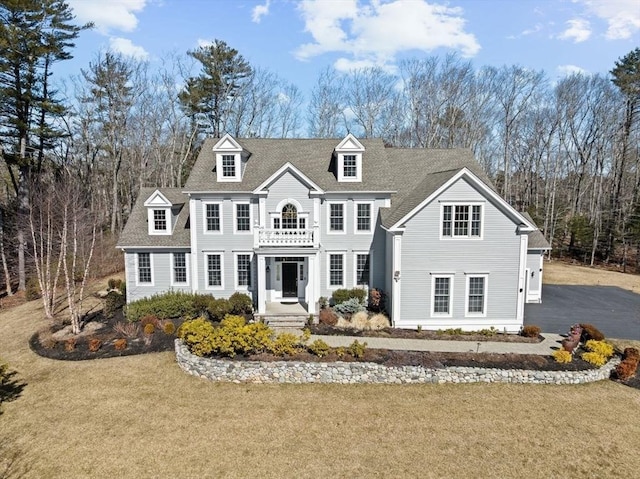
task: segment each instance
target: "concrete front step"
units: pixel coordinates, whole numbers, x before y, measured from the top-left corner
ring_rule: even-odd
[[[291,316],[285,315],[281,316],[265,316],[261,318],[269,327],[276,328],[303,328],[307,324],[308,318],[307,316],[301,316],[293,315]]]

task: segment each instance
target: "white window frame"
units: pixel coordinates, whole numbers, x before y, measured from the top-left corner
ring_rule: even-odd
[[[362,152],[342,152],[338,154],[338,182],[362,182]],[[344,176],[344,156],[355,156],[356,164],[356,176]]]
[[[223,201],[203,201],[202,204],[203,230],[203,234],[214,235],[219,235],[223,234]],[[217,203],[219,212],[219,220],[220,230],[207,230],[207,205],[212,205]]]
[[[372,258],[373,256],[371,251],[354,251],[353,258],[353,285],[356,287],[363,287],[370,288],[372,275]],[[359,282],[358,267],[358,255],[369,255],[369,272],[368,283],[369,284],[365,285]]]
[[[374,203],[370,201],[355,201],[354,204],[354,234],[371,234],[373,230]],[[358,230],[358,205],[369,205],[370,209],[369,224],[369,230]]]
[[[238,152],[226,152],[222,152],[216,153],[216,162],[217,182],[241,182],[241,154]],[[234,170],[235,176],[223,176],[223,156],[234,156]]]
[[[347,212],[346,201],[326,201],[327,219],[327,234],[332,235],[342,235],[346,234],[347,230]],[[342,205],[343,222],[342,226],[342,230],[331,230],[331,205],[335,205],[333,204],[338,204]]]
[[[206,290],[223,290],[225,281],[224,274],[224,252],[220,251],[205,251],[204,254],[204,284]],[[209,285],[208,276],[209,271],[208,268],[208,257],[211,255],[218,255],[220,258],[220,273],[221,284],[218,286],[213,286]]]
[[[436,318],[449,318],[453,316],[454,277],[454,273],[431,273],[431,292],[430,297],[431,307],[430,309],[431,313],[431,317]],[[449,302],[448,313],[435,312],[435,290],[436,280],[442,278],[449,278]]]
[[[162,207],[148,207],[148,231],[149,235],[172,235],[172,217],[170,208]],[[156,230],[155,225],[155,219],[154,217],[155,211],[165,211],[166,230]]]
[[[485,202],[444,202],[440,204],[440,211],[439,234],[441,240],[482,240],[484,236],[485,210]],[[469,206],[468,235],[455,235],[455,206]],[[473,208],[475,206],[480,206],[480,232],[479,236],[472,236],[471,233],[472,228]],[[443,235],[444,210],[446,206],[451,206],[451,235],[447,236]]]
[[[487,317],[488,292],[488,279],[489,275],[485,273],[467,273],[466,276],[465,301],[465,317]],[[469,312],[469,305],[470,283],[471,278],[484,278],[483,305],[483,313],[473,312]]]
[[[154,265],[153,256],[154,256],[152,252],[146,252],[142,251],[144,252],[139,252],[135,253],[135,282],[137,286],[154,286]],[[139,259],[139,254],[148,254],[149,256],[150,269],[151,281],[149,282],[140,282]]]
[[[234,253],[234,283],[236,290],[248,291],[252,288],[253,278],[253,251],[239,251]],[[249,256],[249,285],[240,285],[239,282],[238,268],[239,264],[238,260],[240,255]]]
[[[173,252],[170,254],[171,280],[171,286],[189,286],[189,281],[190,274],[189,267],[190,261],[189,253],[185,252]],[[174,260],[176,254],[185,254],[185,265],[186,277],[185,282],[177,282],[175,278],[175,258]]]
[[[251,201],[233,201],[233,222],[234,234],[253,234],[253,209]],[[238,230],[237,213],[237,209],[238,205],[242,205],[243,204],[248,205],[249,209],[249,230]]]
[[[327,285],[327,290],[334,290],[338,289],[345,288],[346,278],[346,256],[345,252],[337,251],[326,251]],[[331,285],[331,256],[333,255],[342,257],[342,283],[339,285]]]

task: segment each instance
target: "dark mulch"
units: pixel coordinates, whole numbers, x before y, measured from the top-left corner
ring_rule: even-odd
[[[544,339],[541,337],[530,338],[514,334],[496,334],[492,335],[474,334],[451,334],[430,330],[419,330],[387,328],[382,330],[372,331],[360,331],[338,328],[320,323],[320,324],[309,326],[312,334],[324,335],[394,338],[411,339],[470,341],[480,342],[487,341],[503,342],[536,343],[540,342]]]

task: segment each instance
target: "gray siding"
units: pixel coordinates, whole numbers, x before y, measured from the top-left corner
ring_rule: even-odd
[[[478,191],[465,180],[460,179],[408,221],[402,242],[401,281],[402,294],[400,315],[397,322],[398,326],[413,327],[420,325],[432,329],[452,327],[475,330],[493,325],[500,329],[517,330],[520,326],[516,319],[518,287],[520,238],[516,233],[516,225]],[[441,202],[483,202],[483,239],[440,239]],[[432,282],[434,273],[453,274],[452,313],[451,318],[431,317],[432,306],[431,301]],[[486,291],[487,305],[486,317],[466,317],[465,304],[467,274],[488,274]]]
[[[187,265],[187,285],[171,285],[172,271],[171,254],[173,250],[141,250],[139,251],[127,251],[125,254],[125,275],[127,291],[127,299],[129,302],[154,295],[163,293],[170,290],[179,291],[191,291],[189,268]],[[149,252],[152,266],[152,285],[137,284],[138,273],[136,260],[138,252]],[[186,257],[188,266],[191,261],[189,252]],[[184,249],[174,251],[185,252]]]
[[[294,175],[287,171],[269,186],[266,202],[267,218],[266,228],[271,228],[269,213],[276,213],[278,204],[283,200],[290,198],[294,199],[302,205],[302,212],[309,213],[309,221],[308,228],[312,227],[314,222],[313,213],[313,200],[309,196],[309,188],[304,184]]]

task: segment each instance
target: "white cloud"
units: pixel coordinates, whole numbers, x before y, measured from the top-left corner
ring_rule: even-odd
[[[566,40],[571,40],[575,43],[579,43],[585,41],[590,37],[592,33],[590,23],[588,20],[577,18],[566,21],[568,28],[562,33],[558,37],[559,39]]]
[[[569,76],[573,74],[589,75],[588,71],[580,67],[570,64],[565,65],[561,65],[557,67],[557,72],[560,77]]]
[[[198,47],[208,47],[212,45],[213,45],[214,42],[212,40],[198,39],[197,42]]]
[[[109,39],[110,49],[123,55],[132,57],[138,59],[143,60],[147,59],[149,55],[143,47],[135,45],[129,39],[118,37],[112,37]]]
[[[473,56],[479,51],[480,47],[474,35],[465,31],[465,22],[462,9],[443,5],[430,4],[427,0],[394,0],[385,3],[375,0],[365,5],[356,0],[345,0],[338,2],[331,2],[323,0],[304,0],[297,6],[305,22],[305,29],[313,38],[313,42],[301,45],[295,53],[298,59],[304,60],[326,53],[341,53],[351,57],[338,60],[336,67],[378,66],[389,68],[398,53],[413,50],[431,51],[442,47],[458,50],[465,56]]]
[[[137,27],[138,21],[136,14],[142,11],[149,0],[110,0],[106,3],[105,0],[68,0],[68,4],[73,8],[74,13],[79,21],[84,22],[94,22],[97,30],[101,33],[106,34],[113,29],[128,32],[132,31]]]
[[[260,23],[262,17],[269,14],[270,2],[272,0],[266,0],[265,4],[255,6],[252,11],[252,21],[255,23]]]
[[[590,13],[607,22],[608,26],[605,37],[610,40],[625,39],[629,38],[640,30],[640,6],[637,0],[576,0],[586,6],[586,10]]]

